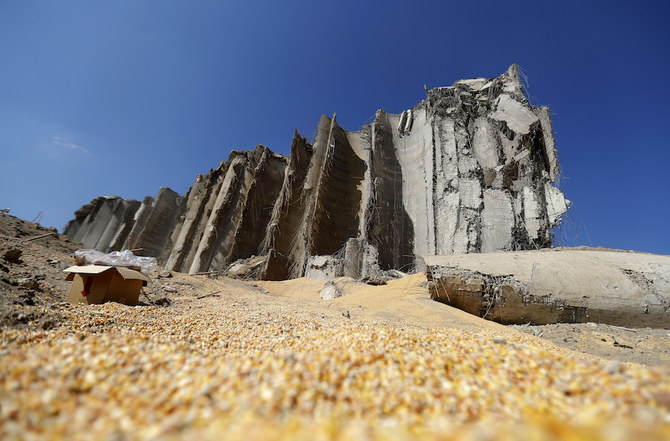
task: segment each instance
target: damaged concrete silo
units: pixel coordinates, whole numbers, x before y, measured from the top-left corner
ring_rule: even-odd
[[[250,152],[235,152],[215,170],[199,176],[191,189],[170,209],[174,224],[155,229],[163,239],[152,238],[159,261],[171,269],[188,272],[223,271],[233,262],[251,258],[251,276],[279,280],[320,271],[362,277],[387,269],[411,270],[424,268],[423,255],[538,249],[551,245],[551,228],[557,224],[569,203],[555,186],[559,169],[548,109],[530,106],[524,94],[515,64],[499,77],[456,81],[455,85],[428,90],[425,100],[398,115],[379,110],[373,122],[358,131],[347,131],[338,125],[335,117],[321,117],[313,142],[295,133],[289,158],[261,146]],[[71,238],[86,237],[90,245],[96,237],[109,236],[97,222],[82,221],[84,207],[65,230]],[[127,237],[117,237],[113,245],[137,241],[130,232]],[[105,251],[111,245],[104,239],[94,247]],[[133,218],[140,219],[143,203]],[[116,213],[111,205],[105,212]],[[148,218],[147,222],[165,222]]]

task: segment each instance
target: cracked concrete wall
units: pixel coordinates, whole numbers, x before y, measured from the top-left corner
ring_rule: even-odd
[[[413,223],[404,207],[403,200],[403,174],[398,152],[394,145],[393,140],[392,120],[386,112],[379,110],[371,127],[370,154],[370,162],[367,172],[370,176],[366,180],[370,185],[365,218],[367,222],[366,226],[362,229],[363,237],[378,250],[379,265],[383,269],[395,269],[408,270],[414,266],[414,234]],[[406,124],[402,124],[403,130]]]
[[[222,162],[218,168],[205,175],[198,175],[194,184],[189,190],[185,198],[185,212],[180,219],[171,236],[169,244],[166,248],[170,252],[165,259],[165,266],[171,268],[189,268],[193,261],[195,249],[192,245],[203,230],[205,225],[205,221],[211,213],[215,200],[214,194],[218,194],[224,176],[228,167],[228,163]]]
[[[120,251],[126,247],[125,239],[126,240],[135,224],[135,214],[141,205],[140,201],[132,200],[125,200],[123,215],[120,218],[118,227],[111,241],[105,246],[110,251]],[[98,250],[104,247],[95,246]]]
[[[273,205],[279,192],[287,162],[286,157],[273,153],[265,146],[257,146],[255,151],[246,153],[246,161],[236,183],[237,192],[230,201],[224,222],[216,234],[223,234],[223,240],[220,240],[212,257],[209,267],[223,269],[234,260],[238,258],[246,258],[258,254],[264,237],[263,233],[269,222]],[[201,271],[205,271],[209,266],[203,266]]]
[[[221,240],[230,240],[225,233],[230,229],[230,224],[233,220],[228,218],[228,212],[235,208],[239,198],[239,187],[240,179],[244,172],[244,166],[247,159],[245,154],[238,152],[232,152],[229,159],[227,168],[221,185],[217,187],[214,202],[211,208],[204,217],[206,222],[199,235],[193,240],[193,244],[196,248],[193,258],[189,267],[182,268],[188,272],[194,272],[207,271],[219,242],[219,231],[222,231]],[[172,268],[179,270],[178,266]]]
[[[306,208],[307,200],[303,195],[309,165],[314,151],[312,145],[296,131],[291,147],[289,160],[281,189],[273,208],[272,213],[262,246],[262,254],[267,256],[263,269],[264,278],[271,280],[287,280],[295,270],[296,262],[301,261],[304,252],[296,244],[296,236]]]
[[[159,191],[154,200],[145,226],[139,234],[133,245],[134,248],[139,249],[136,254],[142,256],[161,256],[178,219],[181,214],[182,207],[180,195],[166,187],[162,187]]]
[[[68,223],[64,229],[64,234],[90,248],[106,250],[118,250],[118,238],[129,232],[134,224],[133,217],[140,204],[137,200],[127,200],[117,197],[104,196],[93,199],[90,203],[85,205],[75,213],[75,218]]]
[[[135,213],[133,219],[133,226],[126,240],[127,245],[124,246],[124,249],[132,249],[136,248],[137,239],[144,229],[150,216],[154,206],[155,199],[150,196],[146,196]],[[100,251],[106,251],[108,250],[100,249]]]
[[[112,215],[105,229],[98,240],[96,244],[93,248],[97,249],[106,248],[112,250],[122,250],[123,244],[119,243],[119,239],[129,232],[132,228],[133,222],[133,216],[135,212],[140,205],[139,201],[119,199],[115,204]]]
[[[167,188],[161,188],[155,199],[147,196],[142,203],[138,201],[106,196],[96,198],[75,213],[75,219],[69,222],[64,230],[64,234],[81,243],[86,247],[106,252],[132,248],[142,248],[135,254],[157,256],[161,253],[174,227],[175,219],[179,217],[181,208],[181,198],[178,194]]]
[[[254,275],[275,280],[303,276],[312,256],[335,255],[345,259],[367,259],[342,265],[348,272],[360,272],[374,254],[379,270],[397,269],[407,271],[424,268],[422,255],[492,252],[543,248],[551,245],[551,231],[570,204],[554,184],[560,175],[548,108],[531,107],[524,93],[515,64],[499,77],[461,80],[450,86],[427,90],[425,100],[397,115],[379,109],[372,123],[355,132],[340,128],[335,117],[321,117],[314,140],[310,143],[296,132],[288,158],[261,146],[250,152],[236,151],[215,170],[199,177],[185,196],[172,195],[167,208],[164,195],[125,207],[109,200],[95,201],[79,210],[66,229],[67,235],[104,251],[125,244],[145,248],[170,269],[193,272],[224,271],[231,263],[257,256],[266,258],[260,265],[255,258]],[[126,218],[133,212],[134,224],[131,229],[120,217]],[[359,248],[375,252],[353,252]]]
[[[276,154],[264,147],[261,159],[253,172],[253,178],[247,196],[244,201],[244,207],[241,220],[234,235],[235,240],[230,253],[227,257],[227,261],[247,258],[252,255],[258,254],[264,241],[266,228],[270,221],[274,207],[283,183],[288,160],[285,156]]]

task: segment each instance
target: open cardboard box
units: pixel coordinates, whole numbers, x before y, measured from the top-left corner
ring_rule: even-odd
[[[141,287],[146,285],[150,279],[138,271],[123,267],[96,265],[84,265],[80,266],[71,266],[63,271],[68,273],[65,280],[73,282],[67,301],[73,304],[80,303],[97,304],[109,301],[113,301],[128,305],[137,305]]]

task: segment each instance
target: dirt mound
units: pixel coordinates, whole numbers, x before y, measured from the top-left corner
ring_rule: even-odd
[[[26,221],[4,213],[0,213],[0,320],[5,326],[16,327],[26,327],[30,323],[42,329],[50,329],[60,322],[62,318],[59,312],[65,293],[69,288],[69,282],[65,282],[62,270],[72,263],[71,254],[81,246],[59,233],[53,228],[46,228],[34,223]]]
[[[76,250],[82,248],[82,245],[75,242],[66,236],[58,233],[57,229],[50,227],[44,227],[36,223],[30,222],[13,216],[6,213],[0,212],[0,236],[10,238],[21,239],[22,242],[38,240],[40,245],[44,247],[57,252],[70,254]],[[39,236],[44,236],[37,239],[35,239]]]

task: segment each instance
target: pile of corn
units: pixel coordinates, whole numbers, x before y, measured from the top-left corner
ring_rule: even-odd
[[[670,367],[653,368],[580,359],[536,346],[523,338],[452,330],[428,330],[299,313],[289,305],[240,302],[225,296],[171,307],[129,307],[117,304],[61,306],[62,323],[48,332],[36,327],[22,329],[4,328],[0,334],[0,439],[221,439],[232,440],[431,439],[514,440],[563,439],[567,440],[670,439]]]

